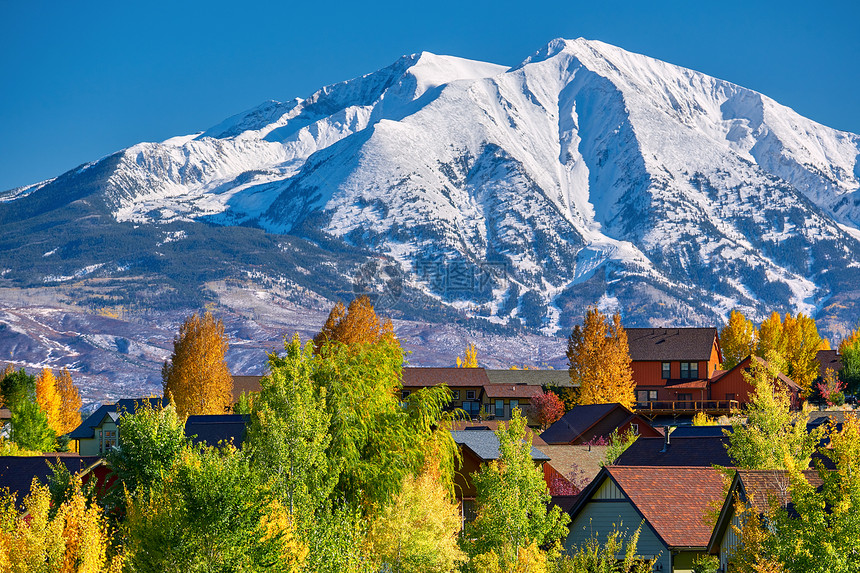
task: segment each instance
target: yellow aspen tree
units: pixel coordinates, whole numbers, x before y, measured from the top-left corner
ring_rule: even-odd
[[[36,400],[39,407],[47,417],[49,427],[58,435],[62,435],[61,431],[62,427],[61,411],[62,407],[62,401],[57,388],[57,381],[51,369],[45,367],[36,378]]]
[[[756,348],[756,330],[752,322],[747,319],[740,311],[732,310],[727,323],[720,332],[719,338],[723,359],[721,368],[727,370],[733,367],[750,355],[755,354]]]
[[[635,383],[633,379],[632,366],[626,332],[624,331],[619,314],[614,315],[611,322],[595,308],[589,308],[582,326],[575,326],[569,338],[567,355],[570,367],[569,371],[572,384],[579,389],[578,403],[582,405],[608,403],[619,403],[632,410],[635,400]]]
[[[342,302],[338,302],[330,313],[321,331],[314,338],[315,352],[319,353],[325,344],[331,342],[338,342],[350,346],[386,341],[399,343],[394,333],[393,326],[389,319],[382,320],[378,317],[370,300],[366,295],[355,298],[346,308]]]
[[[851,331],[851,333],[839,342],[838,351],[840,354],[844,354],[846,349],[850,348],[854,348],[856,343],[860,342],[860,328]]]
[[[814,319],[799,312],[796,317],[786,314],[783,324],[783,338],[784,357],[788,370],[787,374],[802,388],[804,395],[809,396],[812,390],[812,383],[819,375],[819,364],[817,358],[817,353],[822,342]]]
[[[224,332],[223,322],[214,318],[211,313],[207,312],[202,316],[195,314],[187,318],[181,327],[179,335],[174,338],[174,351],[169,361],[165,362],[162,372],[164,396],[172,398],[179,416],[207,414],[223,414],[231,410],[233,402],[232,393],[233,384],[231,374],[225,360],[225,356],[228,346]]]
[[[758,344],[756,354],[763,358],[774,355],[784,356],[784,343],[782,337],[783,328],[781,316],[777,312],[773,312],[768,318],[763,321],[758,330],[757,335]]]
[[[57,392],[60,399],[60,419],[59,428],[56,434],[61,435],[69,433],[78,427],[81,423],[81,416],[80,411],[82,403],[79,391],[72,379],[70,372],[65,368],[61,370],[56,382]]]
[[[465,358],[457,357],[457,364],[458,368],[478,368],[477,353],[476,347],[473,343],[469,343],[464,350]]]

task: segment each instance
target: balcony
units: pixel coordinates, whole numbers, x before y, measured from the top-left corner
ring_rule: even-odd
[[[648,416],[665,415],[692,415],[699,412],[703,412],[709,415],[729,415],[738,410],[740,406],[738,401],[734,400],[725,400],[721,401],[713,400],[688,400],[684,401],[660,401],[638,402],[634,405],[637,413]]]

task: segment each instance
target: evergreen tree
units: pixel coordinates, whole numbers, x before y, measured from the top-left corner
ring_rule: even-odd
[[[174,338],[174,350],[169,362],[165,362],[162,373],[164,395],[172,399],[180,416],[227,413],[233,406],[232,389],[232,377],[225,361],[225,354],[228,348],[222,320],[215,320],[211,313],[207,312],[201,317],[196,314],[187,318],[181,327],[179,335]]]
[[[719,337],[723,360],[721,368],[727,370],[734,367],[748,356],[755,354],[757,344],[756,337],[756,330],[752,322],[746,319],[740,311],[732,310],[727,323],[720,332]]]
[[[55,451],[56,434],[49,428],[47,416],[42,412],[34,401],[23,400],[15,404],[12,412],[10,437],[21,449],[43,452]]]
[[[614,314],[611,324],[605,316],[595,308],[591,308],[587,311],[583,326],[575,326],[569,338],[567,355],[570,367],[570,376],[573,386],[579,388],[578,403],[584,405],[610,403],[619,403],[632,410],[635,400],[635,383],[633,379],[631,361],[626,333],[621,324],[620,315]]]

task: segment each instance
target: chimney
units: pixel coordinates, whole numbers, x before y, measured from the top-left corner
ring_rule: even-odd
[[[675,429],[675,426],[666,426],[664,436],[664,442],[663,449],[659,453],[663,453],[667,452],[670,446],[670,436],[671,432]]]

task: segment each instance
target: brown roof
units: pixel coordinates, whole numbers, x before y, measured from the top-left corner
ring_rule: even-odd
[[[665,388],[678,389],[707,389],[710,380],[689,380],[687,381],[682,381],[675,383],[667,383]]]
[[[707,547],[713,527],[705,521],[706,512],[711,508],[712,502],[723,499],[724,491],[723,479],[717,470],[709,467],[671,467],[611,466],[604,469],[668,547]]]
[[[486,369],[486,373],[489,379],[491,384],[512,384],[525,383],[529,385],[544,386],[572,387],[569,371],[565,369],[556,370],[552,369]]]
[[[742,487],[742,492],[747,502],[761,514],[769,509],[770,499],[775,499],[780,507],[786,507],[791,501],[789,491],[789,476],[785,470],[738,470],[738,479]],[[803,473],[809,483],[816,488],[822,485],[822,481],[817,471],[806,469]]]
[[[240,394],[244,391],[247,395],[251,392],[260,392],[261,388],[260,381],[263,376],[233,375],[233,399],[234,403],[238,402]]]
[[[485,395],[489,398],[530,398],[542,392],[541,388],[537,386],[521,385],[495,384],[490,384],[484,387]]]
[[[482,387],[490,383],[484,368],[461,368],[439,367],[409,367],[403,369],[403,387],[430,387],[440,384],[445,384],[451,387]]]
[[[451,430],[456,430],[475,429],[479,430],[482,429],[496,431],[501,423],[499,420],[495,420],[475,421],[460,420],[453,422]],[[546,443],[533,429],[527,426],[525,431],[530,434],[531,434],[534,446],[540,447],[542,452]]]
[[[842,368],[842,364],[841,355],[835,350],[819,350],[816,355],[816,358],[819,363],[819,376],[823,379],[826,374],[826,370],[829,368],[834,370],[834,372],[839,372]]]
[[[11,418],[11,412],[9,409],[5,408],[0,408],[0,420],[10,420]]]
[[[630,328],[626,330],[630,354],[632,361],[709,360],[714,342],[717,336],[717,328]]]
[[[598,474],[601,468],[600,462],[604,459],[607,446],[565,445],[543,445],[539,449],[550,458],[550,463],[564,478],[572,478],[576,485],[584,488],[585,484],[591,482]]]

